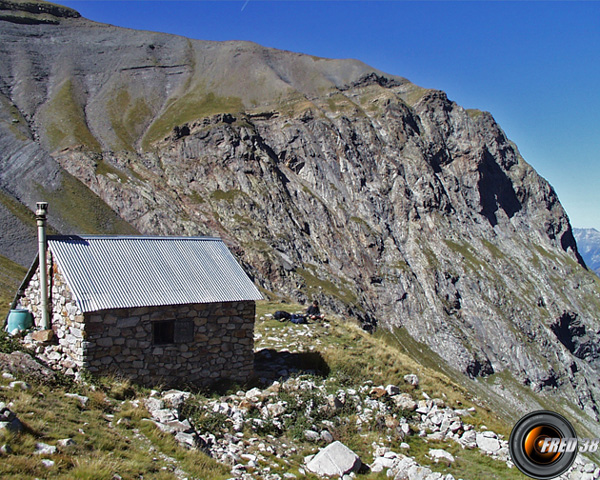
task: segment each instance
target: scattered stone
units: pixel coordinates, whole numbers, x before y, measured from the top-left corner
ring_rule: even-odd
[[[0,408],[0,431],[5,430],[12,432],[19,432],[23,431],[24,427],[20,420],[18,418],[12,411],[5,407]]]
[[[30,386],[27,382],[21,381],[14,381],[9,384],[9,388],[11,389],[30,390],[31,388],[31,384]]]
[[[177,410],[171,409],[163,409],[159,410],[156,410],[150,413],[154,419],[160,423],[164,424],[178,420],[178,414]]]
[[[187,448],[194,449],[203,447],[202,441],[199,437],[195,432],[193,433],[177,432],[175,435],[175,440],[181,445]]]
[[[335,441],[320,451],[306,466],[308,470],[318,475],[325,475],[329,476],[338,475],[340,476],[350,472],[355,472],[359,470],[362,464],[360,458],[351,450],[339,441]]]
[[[56,373],[52,370],[44,366],[29,355],[23,352],[18,351],[8,354],[0,353],[0,369],[15,375],[22,374],[27,375],[42,383],[52,383],[56,378]]]
[[[57,441],[57,445],[62,448],[66,448],[68,447],[75,446],[76,444],[76,442],[71,438],[65,438],[67,439],[62,439]]]
[[[43,443],[36,443],[34,454],[37,455],[52,455],[56,454],[57,450],[57,447],[53,446]]]
[[[430,449],[428,455],[429,457],[437,463],[441,460],[443,460],[447,461],[451,463],[454,463],[455,459],[453,455],[446,451],[442,449]]]
[[[406,393],[401,394],[392,396],[393,401],[399,409],[409,412],[416,410],[417,406],[417,402],[412,398],[410,394]]]
[[[324,430],[320,433],[320,439],[327,443],[333,443],[334,439],[332,435],[329,431],[325,430]]]
[[[53,467],[55,464],[55,462],[51,460],[47,459],[45,459],[41,460],[41,462],[44,467],[49,468]]]
[[[151,414],[155,411],[159,410],[164,409],[164,403],[162,399],[156,398],[152,396],[151,397],[144,399],[144,404],[146,408],[150,413]]]
[[[388,385],[385,387],[386,393],[390,396],[392,396],[400,394],[400,390],[397,386],[393,385]]]
[[[405,382],[415,387],[419,385],[419,379],[417,375],[413,374],[408,374],[403,377]]]
[[[494,438],[481,433],[476,433],[476,441],[477,447],[486,452],[492,453],[496,453],[501,447],[500,443],[497,438]]]
[[[179,410],[185,403],[191,395],[189,392],[185,392],[178,390],[169,390],[162,395],[162,400],[168,405],[172,408]]]
[[[66,393],[65,396],[69,398],[75,399],[79,401],[82,407],[86,407],[87,403],[88,403],[89,399],[88,397],[76,394],[70,393]]]
[[[318,432],[311,430],[307,430],[304,432],[304,436],[307,441],[315,442],[319,440],[320,438],[320,436]]]

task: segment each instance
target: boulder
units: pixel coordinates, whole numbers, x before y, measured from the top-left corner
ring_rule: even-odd
[[[44,330],[34,331],[31,336],[33,340],[37,342],[44,343],[50,342],[53,338],[54,334],[53,330],[49,329],[48,330]]]
[[[347,473],[358,471],[362,465],[360,458],[351,450],[339,441],[335,441],[323,449],[317,454],[312,459],[307,465],[307,469],[318,475],[327,476],[341,476]]]
[[[43,443],[39,442],[41,443],[36,443],[35,448],[34,454],[37,455],[52,455],[56,454],[57,451],[57,447],[53,446]]]
[[[448,462],[453,463],[455,460],[454,456],[448,452],[442,449],[430,449],[429,452],[428,456],[437,463],[441,460],[447,461]]]
[[[496,453],[501,447],[500,443],[497,438],[492,437],[481,433],[476,433],[476,441],[477,447],[486,452],[492,453]]]
[[[5,430],[13,432],[19,432],[24,429],[23,425],[17,417],[12,411],[4,407],[0,409],[0,431]]]

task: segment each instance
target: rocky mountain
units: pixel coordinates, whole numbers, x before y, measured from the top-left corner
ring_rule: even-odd
[[[596,274],[600,275],[600,232],[597,230],[592,228],[588,229],[584,229],[574,228],[574,235],[576,239],[579,251],[580,252],[588,267],[596,272]]]
[[[397,344],[420,359],[482,381],[482,388],[501,396],[508,413],[560,399],[562,410],[588,424],[596,425],[599,382],[600,280],[585,269],[569,221],[552,187],[529,166],[489,113],[461,108],[440,91],[420,88],[403,78],[385,74],[355,60],[332,60],[266,48],[247,42],[209,42],[94,23],[68,10],[33,1],[0,0],[0,221],[2,226],[0,254],[23,265],[32,259],[34,243],[31,212],[36,200],[50,201],[52,227],[61,232],[217,235],[223,237],[264,292],[304,302],[315,297],[329,310],[361,319],[367,329],[386,329]]]

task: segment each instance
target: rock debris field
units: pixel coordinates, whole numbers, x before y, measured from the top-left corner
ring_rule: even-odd
[[[437,445],[455,445],[501,462],[509,469],[516,469],[510,460],[507,439],[483,427],[477,430],[469,421],[476,408],[454,409],[446,406],[443,399],[430,397],[423,393],[418,398],[409,393],[402,393],[397,385],[375,385],[368,381],[357,388],[339,388],[335,378],[320,378],[315,371],[303,369],[297,360],[300,354],[315,351],[327,342],[317,337],[327,336],[331,326],[326,322],[318,325],[291,325],[287,328],[264,328],[256,336],[256,372],[263,386],[217,398],[199,400],[195,407],[197,423],[186,416],[192,397],[190,393],[174,390],[163,392],[153,391],[152,395],[142,401],[158,428],[175,436],[179,443],[189,448],[200,448],[217,460],[231,467],[232,479],[248,480],[257,478],[272,480],[312,477],[349,479],[380,472],[396,480],[451,480],[457,478],[451,474],[435,471],[437,466],[450,466],[457,460],[453,454]],[[589,480],[600,478],[600,468],[579,456],[572,469],[560,479]],[[368,456],[362,458],[335,438],[341,429],[354,429],[367,444]],[[410,439],[416,437],[431,447],[426,447],[429,466],[419,464],[411,455]],[[414,388],[419,385],[419,376],[409,373],[403,380]],[[373,428],[382,434],[380,440],[373,441]],[[212,431],[202,427],[211,423],[220,427]],[[384,444],[397,443],[398,448],[393,450]],[[313,334],[316,327],[320,334]]]

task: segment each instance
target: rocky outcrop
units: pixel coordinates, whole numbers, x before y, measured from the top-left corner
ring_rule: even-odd
[[[583,267],[569,222],[553,188],[528,165],[489,113],[463,109],[439,91],[421,89],[402,78],[383,74],[357,61],[328,60],[269,49],[245,42],[202,42],[161,34],[130,31],[71,17],[57,25],[18,26],[4,21],[0,35],[1,142],[0,186],[10,197],[31,206],[35,192],[47,192],[59,212],[53,223],[59,227],[114,232],[133,227],[144,234],[221,235],[261,287],[303,302],[316,297],[326,308],[361,319],[366,328],[384,327],[416,356],[446,364],[472,377],[504,374],[537,392],[558,392],[596,420],[599,391],[597,351],[600,327],[600,284]]]

